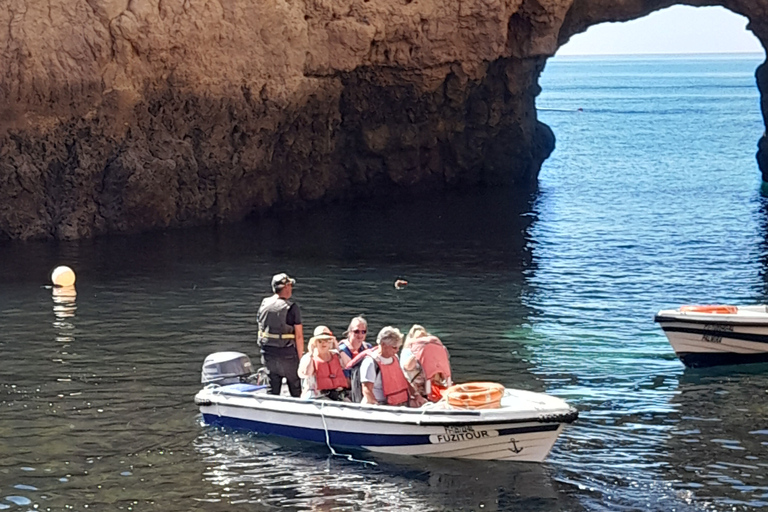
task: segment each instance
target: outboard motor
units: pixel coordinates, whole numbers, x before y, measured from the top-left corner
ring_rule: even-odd
[[[201,382],[204,384],[213,384],[224,385],[248,382],[252,377],[252,367],[251,362],[247,355],[237,352],[219,352],[208,355],[203,363]]]

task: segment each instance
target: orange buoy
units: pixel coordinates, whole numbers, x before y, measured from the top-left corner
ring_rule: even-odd
[[[54,269],[51,273],[51,279],[54,286],[61,287],[66,287],[73,286],[76,279],[74,271],[70,267],[66,266],[59,266]]]
[[[501,399],[503,397],[505,389],[501,384],[489,382],[473,382],[469,383],[452,385],[443,394],[449,405],[457,408],[474,409],[486,409],[499,408]]]
[[[406,280],[398,279],[397,279],[394,284],[395,288],[397,289],[401,289],[408,285],[408,283]]]
[[[703,313],[716,314],[736,314],[738,311],[738,307],[727,305],[685,305],[680,307],[681,312]]]

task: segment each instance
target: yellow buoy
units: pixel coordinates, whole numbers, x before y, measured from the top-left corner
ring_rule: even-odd
[[[70,268],[66,266],[59,266],[52,271],[51,278],[52,281],[55,286],[65,287],[74,285],[75,281],[75,275],[74,271]]]

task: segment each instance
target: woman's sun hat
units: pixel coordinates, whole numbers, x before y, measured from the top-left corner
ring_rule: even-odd
[[[315,343],[322,340],[329,340],[335,338],[331,330],[327,326],[319,325],[314,330],[312,338],[310,339],[310,343]]]

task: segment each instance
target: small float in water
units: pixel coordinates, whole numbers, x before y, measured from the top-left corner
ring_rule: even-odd
[[[255,384],[250,361],[246,355],[238,352],[222,352],[209,355],[203,366],[202,383],[207,385],[194,397],[206,424],[246,430],[327,444],[331,448],[353,448],[388,454],[490,460],[543,461],[566,425],[576,420],[578,412],[561,399],[544,394],[520,390],[504,389],[497,408],[468,409],[452,406],[446,400],[418,408],[409,408],[319,400],[310,400],[266,394],[268,386]]]
[[[687,367],[706,367],[722,365],[768,362],[768,307],[764,305],[744,306],[720,305],[691,305],[657,312],[654,320],[661,326],[677,355]]]

